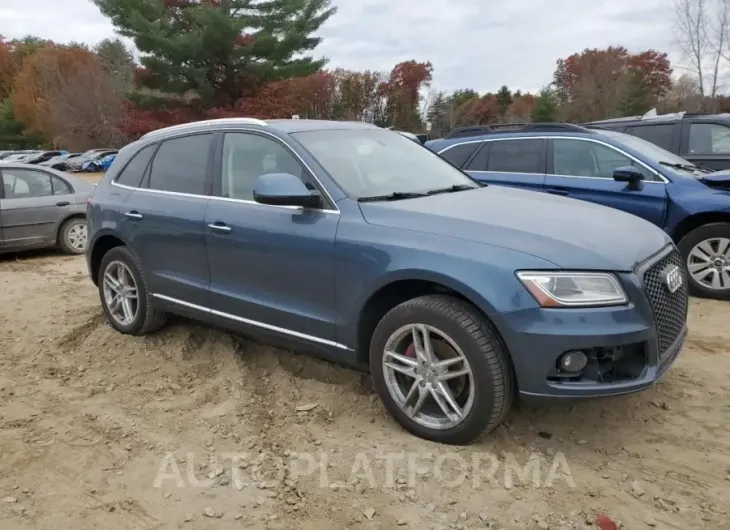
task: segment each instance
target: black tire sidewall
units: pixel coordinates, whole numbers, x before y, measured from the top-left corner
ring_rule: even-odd
[[[719,291],[709,289],[698,283],[694,280],[689,272],[687,265],[687,259],[694,246],[703,241],[708,239],[722,237],[730,239],[730,223],[712,223],[698,227],[683,237],[677,246],[684,261],[684,265],[687,270],[690,291],[693,295],[705,298],[721,300],[730,300],[730,289]]]
[[[148,294],[146,286],[138,268],[137,263],[132,254],[126,247],[116,247],[109,251],[103,258],[99,269],[98,288],[101,303],[103,311],[108,322],[114,329],[121,333],[135,335],[141,332],[144,325],[146,318]],[[110,263],[114,261],[119,261],[125,264],[131,273],[137,286],[137,313],[133,322],[129,325],[125,326],[117,322],[111,314],[104,299],[103,286],[103,280],[105,272]]]
[[[495,386],[494,376],[487,359],[478,343],[470,333],[455,320],[435,310],[420,306],[413,306],[405,308],[396,308],[386,315],[376,328],[372,338],[370,352],[370,367],[374,384],[388,412],[408,431],[420,437],[441,443],[456,444],[467,444],[484,431],[495,406]],[[475,397],[471,412],[460,424],[449,429],[438,430],[425,427],[416,423],[405,414],[392,398],[386,385],[382,367],[382,361],[385,345],[389,337],[402,326],[415,323],[430,325],[436,328],[448,336],[461,348],[471,367],[475,386]],[[490,344],[496,349],[496,345]]]
[[[59,244],[64,252],[68,254],[79,255],[86,253],[86,248],[83,250],[79,250],[72,247],[68,242],[68,233],[73,226],[82,224],[87,225],[87,220],[83,218],[74,218],[65,221],[62,226],[60,232]],[[88,246],[88,238],[87,240],[87,248]]]

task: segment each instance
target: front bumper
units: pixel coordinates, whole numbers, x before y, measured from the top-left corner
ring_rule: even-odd
[[[676,294],[684,297],[685,313],[675,338],[668,344],[665,336],[660,337],[659,325],[643,280],[645,271],[658,263],[662,268],[670,257],[672,247],[645,266],[639,266],[635,272],[618,275],[631,301],[629,305],[616,307],[576,309],[530,309],[501,314],[500,331],[511,354],[520,395],[525,400],[538,403],[556,399],[575,399],[622,395],[639,391],[652,387],[677,359],[686,340],[686,292]],[[559,371],[558,360],[563,353],[577,350],[585,351],[600,361],[594,363],[589,376],[571,377]]]

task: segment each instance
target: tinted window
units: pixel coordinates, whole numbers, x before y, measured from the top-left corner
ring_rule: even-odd
[[[689,147],[689,153],[715,153],[730,154],[730,127],[724,125],[707,123],[690,124]]]
[[[518,173],[536,173],[540,174],[544,173],[543,150],[543,140],[539,139],[524,139],[522,140],[504,140],[491,142],[490,154],[487,166],[487,171]]]
[[[57,177],[53,176],[51,178],[52,182],[53,192],[54,195],[66,195],[73,194],[73,190],[71,188],[68,183]]]
[[[246,200],[253,200],[253,189],[257,180],[261,175],[271,173],[287,173],[292,174],[307,182],[303,168],[289,150],[274,140],[260,135],[240,133],[230,133],[225,135],[224,140],[222,166],[221,195],[225,197]]]
[[[37,171],[20,169],[2,170],[4,190],[6,199],[21,198],[28,198],[49,196],[53,194],[50,176],[46,174]]]
[[[212,138],[212,134],[203,134],[184,137],[163,141],[152,162],[149,187],[157,190],[200,195],[205,194],[205,181],[209,150]]]
[[[643,126],[629,127],[626,129],[626,133],[639,137],[663,148],[668,150],[672,150],[672,142],[675,125],[673,124],[663,124],[661,125],[647,125]]]
[[[554,174],[559,175],[613,179],[613,171],[620,167],[633,166],[640,170],[646,180],[655,180],[655,175],[628,157],[612,148],[593,142],[578,140],[555,139],[553,143],[553,156]]]
[[[132,187],[138,187],[140,184],[151,158],[154,153],[156,146],[154,144],[144,148],[135,155],[122,171],[115,181],[120,184]]]
[[[455,166],[461,168],[479,145],[482,145],[478,142],[473,143],[468,143],[454,146],[441,153],[440,154],[443,158]]]

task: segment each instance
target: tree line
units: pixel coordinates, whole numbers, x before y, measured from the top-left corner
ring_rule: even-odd
[[[327,60],[314,54],[321,39],[313,35],[337,11],[328,0],[282,0],[253,3],[248,0],[164,0],[156,3],[133,0],[93,0],[121,35],[132,39],[141,56],[138,62],[120,39],[107,39],[93,47],[78,43],[59,44],[31,36],[15,40],[0,39],[0,149],[44,145],[79,150],[102,146],[118,146],[158,127],[200,119],[235,116],[361,120],[410,132],[423,132],[430,123],[432,137],[439,137],[458,125],[539,121],[585,121],[644,113],[654,107],[661,111],[730,109],[728,98],[719,95],[719,74],[706,90],[706,64],[712,64],[709,44],[703,49],[700,74],[692,76],[691,69],[674,82],[668,54],[652,50],[631,53],[623,47],[588,49],[557,61],[552,82],[534,95],[504,86],[490,94],[464,88],[448,94],[432,88],[433,68],[431,62],[404,61],[388,72],[326,69]],[[681,5],[712,0],[676,0],[678,21]]]

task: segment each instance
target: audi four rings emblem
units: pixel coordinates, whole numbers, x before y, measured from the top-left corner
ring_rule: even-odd
[[[670,293],[674,293],[682,287],[683,281],[683,277],[681,271],[679,267],[675,265],[671,265],[663,271],[664,282],[667,288]]]

